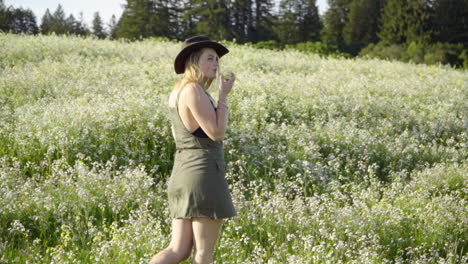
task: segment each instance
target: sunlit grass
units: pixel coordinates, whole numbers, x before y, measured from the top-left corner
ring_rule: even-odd
[[[468,72],[445,67],[416,65],[376,60],[349,60],[325,58],[291,51],[277,52],[226,43],[232,51],[222,60],[222,67],[232,69],[238,80],[228,101],[231,110],[225,148],[228,170],[227,176],[239,216],[225,222],[216,254],[216,263],[463,263],[467,261],[468,214],[467,201],[468,172],[467,155]],[[171,171],[175,149],[166,108],[167,97],[178,76],[173,73],[173,59],[180,48],[180,43],[151,41],[129,43],[56,36],[19,36],[1,34],[0,39],[0,206],[0,263],[146,263],[152,255],[167,245],[170,235],[165,183]]]

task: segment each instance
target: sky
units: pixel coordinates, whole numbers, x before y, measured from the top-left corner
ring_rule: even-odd
[[[20,7],[30,9],[36,14],[36,18],[39,25],[42,17],[48,7],[52,14],[59,4],[61,4],[67,16],[71,14],[78,20],[80,12],[83,12],[84,21],[90,26],[95,12],[99,12],[101,18],[105,24],[108,24],[113,14],[115,15],[118,20],[123,11],[122,5],[126,3],[126,0],[3,0],[6,6],[12,6],[16,8]],[[323,14],[328,7],[327,0],[317,0],[317,4],[319,8],[319,13]]]

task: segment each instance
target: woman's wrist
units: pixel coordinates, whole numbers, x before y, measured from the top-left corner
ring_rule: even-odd
[[[228,97],[224,95],[220,95],[218,99],[218,101],[221,101],[226,102],[227,98]]]

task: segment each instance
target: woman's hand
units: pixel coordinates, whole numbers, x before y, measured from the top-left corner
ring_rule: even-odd
[[[220,85],[219,100],[224,101],[226,100],[227,96],[231,90],[234,84],[236,78],[235,74],[231,72],[231,76],[230,78],[226,78],[223,74],[220,74]]]

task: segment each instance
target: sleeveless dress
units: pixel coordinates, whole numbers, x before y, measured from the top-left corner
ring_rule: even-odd
[[[226,164],[224,158],[223,141],[212,141],[200,127],[192,134],[185,127],[180,117],[178,109],[179,93],[177,98],[175,107],[169,107],[170,118],[174,129],[176,148],[174,164],[172,172],[168,182],[168,187],[167,191],[170,214],[172,218],[208,217],[215,219],[232,217],[237,215],[232,200],[226,179],[225,180]]]

